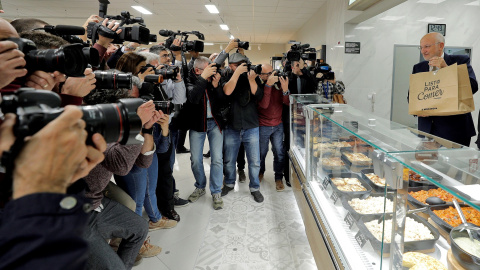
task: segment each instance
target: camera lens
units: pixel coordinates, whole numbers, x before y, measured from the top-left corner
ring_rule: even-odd
[[[73,44],[58,49],[36,50],[29,51],[25,56],[27,64],[26,69],[32,72],[38,70],[49,72],[59,71],[70,77],[79,77],[84,76],[84,71],[87,67],[87,63],[82,52],[83,46],[79,44]]]
[[[95,48],[91,47],[86,47],[82,49],[82,51],[83,53],[86,61],[93,67],[99,67],[100,63],[99,53],[98,52]]]
[[[96,82],[95,84],[97,89],[132,89],[132,75],[129,73],[122,73],[114,71],[95,71],[94,74],[95,74]]]
[[[158,69],[155,71],[156,75],[162,75],[164,80],[172,79],[172,80],[176,79],[177,75],[179,72],[179,68],[175,66],[168,66],[168,67],[160,69]]]
[[[81,107],[84,114],[83,118],[87,124],[86,129],[89,134],[100,133],[105,138],[106,142],[117,142],[121,144],[136,144],[137,140],[135,139],[136,135],[140,133],[142,125],[141,120],[136,113],[139,106],[143,103],[143,99],[120,99],[118,103],[110,104],[100,104],[89,106],[85,106]]]
[[[176,111],[175,110],[174,104],[169,101],[154,101],[155,107],[155,108],[157,111],[160,110],[165,114],[170,114]]]

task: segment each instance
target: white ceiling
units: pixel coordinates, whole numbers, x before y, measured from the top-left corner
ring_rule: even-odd
[[[327,0],[109,0],[108,15],[119,15],[122,10],[128,11],[134,16],[142,16],[139,12],[130,7],[134,5],[140,5],[151,11],[154,15],[143,15],[146,25],[152,33],[158,34],[159,29],[190,31],[197,30],[205,34],[205,42],[228,42],[230,34],[242,40],[257,44],[264,43],[285,43],[289,41],[296,31],[300,29],[317,11]],[[98,0],[1,0],[5,13],[2,18],[12,19],[22,17],[32,17],[41,19],[53,25],[60,24],[82,25],[85,20],[92,14],[98,14]],[[219,14],[210,14],[204,5],[209,2],[216,5],[220,12]],[[229,26],[230,30],[226,31],[220,29],[219,24],[223,22]],[[159,40],[163,39],[158,35]]]

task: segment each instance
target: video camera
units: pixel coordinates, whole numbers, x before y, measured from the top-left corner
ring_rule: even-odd
[[[199,31],[183,32],[179,30],[175,32],[171,30],[160,30],[159,33],[161,36],[168,37],[165,42],[165,47],[173,51],[181,51],[186,52],[191,51],[204,52],[204,44],[203,40],[205,40],[204,34],[200,33]],[[182,36],[182,40],[183,45],[181,47],[173,45],[173,42],[178,35]],[[187,41],[188,37],[192,34],[196,36],[201,40]]]
[[[127,98],[129,99],[120,99],[118,103],[106,104],[99,104],[91,106],[78,106],[83,112],[83,120],[87,123],[85,128],[89,135],[87,143],[92,144],[91,137],[94,133],[100,133],[105,139],[107,143],[117,142],[121,144],[136,144],[141,143],[134,138],[140,133],[142,126],[141,120],[136,113],[137,109],[143,102],[141,99]],[[57,118],[65,109],[60,107],[61,103],[60,97],[55,92],[44,90],[38,90],[31,88],[21,88],[11,95],[4,95],[3,100],[0,106],[3,113],[14,113],[17,117],[13,131],[17,138],[22,137],[32,136],[50,122]]]
[[[133,89],[132,74],[120,72],[115,70],[107,70],[109,71],[96,70],[94,72],[96,81],[95,86],[96,84],[96,89]]]
[[[296,61],[300,61],[300,59],[306,60],[315,61],[316,57],[316,52],[315,48],[310,48],[310,44],[305,44],[301,45],[299,44],[295,44],[291,46],[291,50],[287,53],[287,60],[291,62]]]
[[[86,69],[90,63],[93,67],[99,60],[98,50],[97,52],[94,48],[86,50],[84,48],[81,44],[74,44],[63,46],[57,49],[50,49],[38,50],[34,42],[30,40],[21,38],[8,38],[6,39],[15,42],[18,46],[18,50],[22,51],[25,55],[26,66],[25,67],[29,73],[39,70],[47,72],[51,72],[58,71],[70,77],[83,77],[85,69]]]
[[[150,35],[150,30],[144,26],[144,20],[140,17],[132,17],[128,11],[122,11],[120,15],[114,16],[106,15],[109,2],[108,0],[99,0],[99,16],[106,19],[111,19],[121,21],[119,29],[123,31],[119,34],[107,27],[103,26],[101,22],[98,23],[90,22],[87,27],[87,37],[92,40],[92,43],[95,43],[99,34],[108,38],[114,39],[111,43],[117,44],[121,44],[126,41],[136,42],[142,44],[149,44],[152,40],[156,41],[156,35]],[[137,23],[140,25],[134,25],[130,27],[122,27],[126,24],[134,24]]]
[[[143,73],[144,72],[150,67],[155,71],[155,75],[161,76],[162,77],[161,82],[159,78],[154,81],[158,81],[160,83],[164,81],[162,80],[166,80],[170,79],[175,80],[180,70],[178,66],[164,66],[160,69],[156,69],[153,65],[147,64],[140,69],[139,73]],[[152,78],[154,77],[150,77],[150,80],[154,79]],[[147,75],[149,76],[154,76],[152,75]]]
[[[321,79],[322,80],[333,80],[335,77],[334,73],[331,68],[331,66],[326,63],[316,63],[315,68],[315,75],[319,73],[322,73],[323,75]]]

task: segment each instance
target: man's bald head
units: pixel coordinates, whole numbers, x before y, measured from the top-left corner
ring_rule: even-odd
[[[273,71],[273,67],[270,64],[266,63],[264,64],[262,64],[262,73],[268,73]]]
[[[442,34],[438,33],[434,32],[436,33],[429,33],[422,37],[421,41],[420,39],[420,44],[421,52],[425,60],[429,60],[433,57],[439,57],[442,55],[445,43],[445,40]]]
[[[439,33],[435,32],[433,32],[425,35],[422,39],[427,39],[429,41],[437,42],[441,43],[445,43],[445,39],[443,35]]]
[[[0,19],[0,40],[3,39],[5,39],[11,37],[20,37],[15,29],[10,23],[5,20],[1,18]]]

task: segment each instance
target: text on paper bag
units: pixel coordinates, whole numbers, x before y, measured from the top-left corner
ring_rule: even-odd
[[[435,99],[440,99],[444,92],[444,90],[440,89],[439,86],[441,80],[433,80],[435,81],[425,82],[425,86],[424,91],[419,93],[417,96],[418,100],[427,100],[432,98]]]

